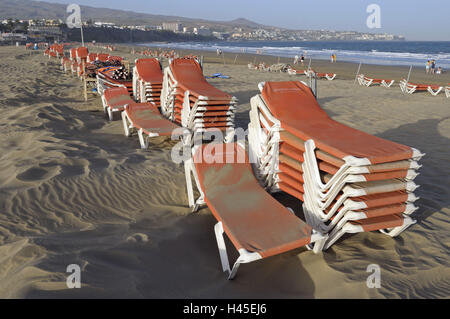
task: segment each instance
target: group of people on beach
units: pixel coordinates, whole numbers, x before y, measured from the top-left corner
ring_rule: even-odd
[[[428,60],[426,64],[426,73],[429,74],[442,74],[443,71],[441,67],[436,68],[436,62],[433,58],[433,60]]]
[[[335,53],[334,52],[331,56],[331,63],[335,63],[337,58]]]

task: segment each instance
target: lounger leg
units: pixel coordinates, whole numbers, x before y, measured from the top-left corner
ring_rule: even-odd
[[[109,106],[107,109],[108,117],[110,121],[113,121],[113,113],[111,108]]]
[[[121,114],[123,123],[124,132],[125,136],[129,137],[130,135],[130,130],[128,125],[127,116],[125,111],[124,110]]]
[[[226,135],[224,139],[224,143],[231,143],[233,141],[235,133],[235,130],[233,129],[229,130],[228,129]]]
[[[240,255],[234,264],[230,272],[230,267],[226,247],[223,235],[224,232],[222,222],[218,222],[215,226],[215,233],[222,265],[223,272],[228,272],[229,276],[228,275],[228,280],[232,280],[234,278],[241,263],[248,263],[257,260],[262,259],[261,254],[254,252],[249,252],[244,249],[239,249]]]
[[[313,230],[313,233],[311,237],[311,243],[315,244],[314,245],[312,251],[316,254],[322,251],[326,242],[328,238],[328,235],[325,235],[317,231]]]
[[[193,186],[192,182],[191,169],[192,161],[191,159],[184,162],[185,169],[185,173],[187,192],[188,196],[189,208],[190,206],[193,210],[195,207],[195,201],[193,191]]]
[[[215,226],[214,229],[215,233],[221,261],[223,271],[226,272],[231,273],[230,268],[226,247],[223,235],[224,232],[222,222],[218,222]]]
[[[141,146],[142,149],[147,149],[149,145],[149,142],[148,137],[144,137],[143,130],[141,129],[139,129],[138,133],[139,139]]]

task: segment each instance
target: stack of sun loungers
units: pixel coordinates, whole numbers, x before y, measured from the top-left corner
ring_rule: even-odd
[[[378,230],[391,236],[395,236],[415,222],[409,215],[416,210],[414,203],[418,198],[412,193],[418,187],[413,181],[420,166],[417,161],[423,156],[418,150],[373,136],[344,125],[331,119],[320,107],[310,89],[303,82],[269,82],[259,84],[261,93],[251,99],[249,134],[250,153],[257,177],[263,186],[270,191],[283,191],[303,201],[304,212],[307,223],[317,230],[330,235],[324,246],[325,250],[344,234]]]
[[[358,77],[358,81],[360,85],[370,87],[368,86],[374,85],[378,85],[383,86],[387,88],[391,87],[395,81],[394,80],[378,79],[368,77],[363,74],[359,74]]]
[[[415,84],[408,81],[404,79],[400,81],[400,89],[401,87],[402,92],[410,94],[417,92],[423,91],[427,91],[434,96],[437,96],[444,88],[443,86],[435,85],[419,84]]]
[[[137,59],[135,62],[135,66],[133,72],[133,93],[135,100],[142,102],[153,102],[156,106],[160,106],[160,102],[163,79],[163,74],[160,62],[156,59],[152,58],[146,59]]]
[[[77,76],[80,77],[83,75],[84,75],[86,65],[89,53],[87,47],[79,47],[77,49],[76,47],[76,52],[77,72]]]
[[[169,61],[169,66],[165,68],[164,72],[163,87],[161,95],[161,112],[172,121],[188,129],[193,133],[209,131],[212,129],[218,129],[225,133],[226,139],[234,133],[234,118],[237,101],[236,98],[216,88],[207,82],[204,76],[200,65],[195,59],[189,58],[178,58]]]
[[[97,92],[101,95],[103,95],[105,90],[109,88],[120,87],[125,87],[128,91],[130,96],[133,96],[133,84],[132,80],[120,80],[114,79],[114,72],[122,67],[110,66],[109,67],[99,68],[97,71]]]

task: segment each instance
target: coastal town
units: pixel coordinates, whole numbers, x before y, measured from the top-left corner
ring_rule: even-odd
[[[192,23],[185,24],[178,22],[169,21],[156,25],[138,25],[118,24],[113,22],[88,20],[82,23],[85,29],[107,29],[111,31],[117,30],[133,32],[154,32],[163,31],[181,35],[194,35],[207,40],[242,41],[255,41],[259,40],[268,41],[388,41],[400,41],[405,40],[404,36],[382,33],[365,33],[353,31],[311,30],[294,30],[272,27],[263,27],[259,25],[250,26],[243,23],[236,25],[229,23],[229,25],[209,23],[205,25]],[[19,43],[45,41],[62,41],[68,39],[68,28],[62,19],[40,19],[22,20],[0,17],[0,39],[0,43],[9,44],[19,42]]]

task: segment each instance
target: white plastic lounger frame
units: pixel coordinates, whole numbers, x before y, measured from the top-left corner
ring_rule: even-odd
[[[427,86],[429,87],[427,88],[428,92],[434,96],[436,96],[445,88],[441,86],[442,87],[438,87],[435,91],[431,86]]]
[[[164,69],[163,85],[161,95],[161,110],[162,114],[174,121],[173,114],[176,92],[178,85],[177,81],[174,78],[171,71],[169,66]]]
[[[330,236],[341,229],[349,221],[353,221],[360,220],[368,218],[365,213],[356,211],[348,211],[344,213],[339,212],[332,221],[329,225],[323,225],[323,231],[327,233],[331,230]],[[410,215],[418,209],[418,207],[410,203],[406,203],[405,210],[401,213],[405,215]]]
[[[355,225],[349,222],[347,222],[342,228],[333,233],[331,233],[323,249],[326,250],[338,240],[342,236],[347,233],[357,233],[364,232],[363,227],[359,225]],[[402,226],[395,227],[389,230],[379,230],[383,233],[392,237],[394,237],[398,235],[411,225],[416,223],[416,221],[410,217],[403,215],[404,219]]]
[[[333,175],[327,183],[322,183],[320,173],[315,155],[315,145],[313,140],[309,140],[305,142],[305,151],[304,155],[306,164],[309,165],[308,170],[310,173],[310,177],[313,179],[314,185],[319,191],[324,192],[328,190],[333,192],[334,188],[342,189],[344,183],[349,183],[364,182],[366,181],[365,177],[359,174],[369,173],[369,171],[364,167],[353,165],[350,163],[356,163],[362,160],[366,165],[370,165],[370,161],[366,159],[361,159],[351,156],[344,157],[345,164],[341,166],[338,172]],[[412,180],[419,174],[412,170],[408,170],[405,179],[408,181]],[[416,160],[417,160],[424,155],[417,150],[412,149]],[[349,173],[352,169],[355,170],[353,174]],[[362,173],[358,172],[360,167]],[[342,171],[346,172],[341,173]]]
[[[450,98],[450,86],[447,86],[445,89],[445,93],[447,98]]]

